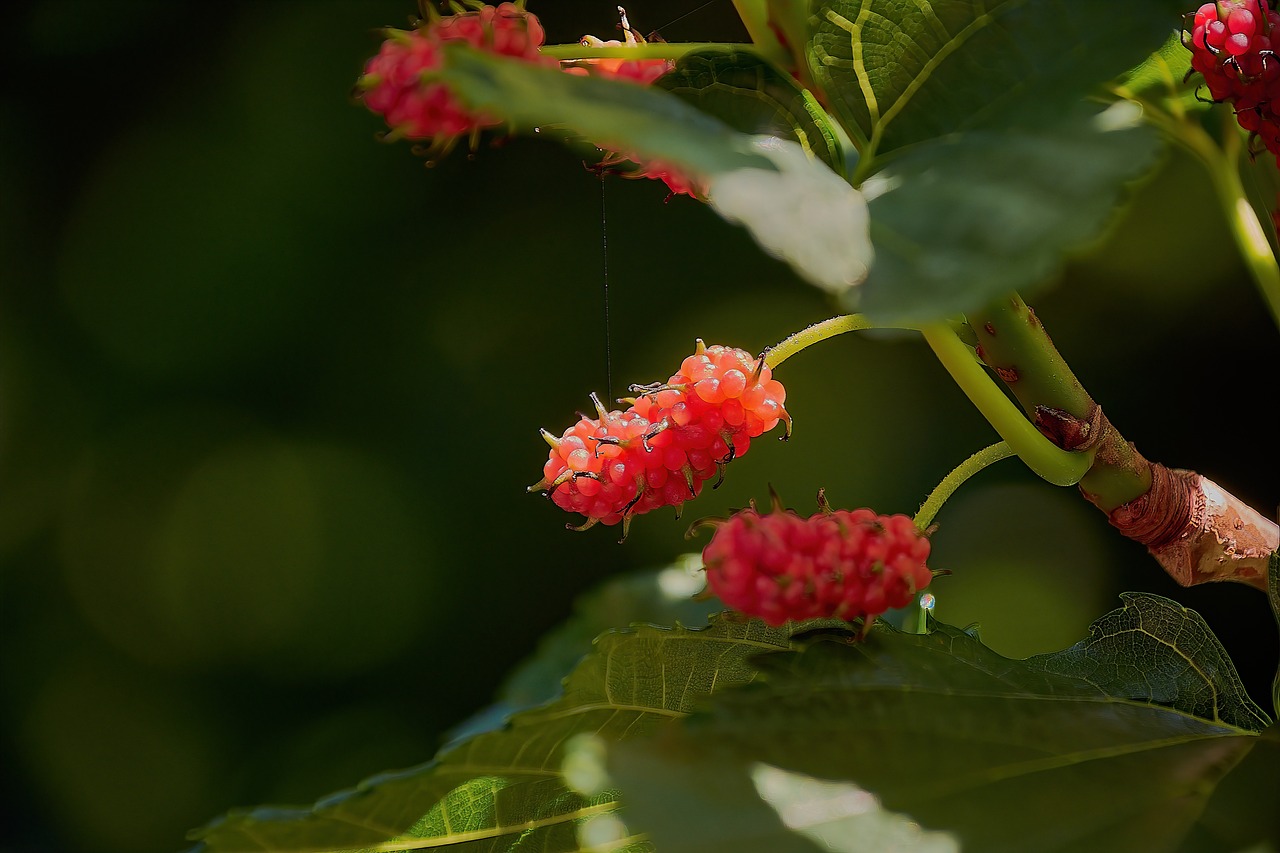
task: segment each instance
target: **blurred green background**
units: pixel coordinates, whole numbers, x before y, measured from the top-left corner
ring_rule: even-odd
[[[701,544],[683,541],[689,521],[766,497],[769,483],[806,512],[821,486],[837,504],[911,513],[942,474],[994,436],[916,339],[838,339],[797,357],[780,371],[797,425],[791,443],[762,442],[677,522],[664,512],[641,518],[623,547],[612,528],[570,534],[558,509],[524,492],[546,458],[538,427],[560,431],[606,387],[605,343],[612,342],[612,388],[666,377],[698,337],[757,350],[832,312],[821,297],[701,205],[645,180],[601,182],[561,147],[522,139],[456,153],[430,170],[407,146],[377,143],[378,120],[350,103],[349,92],[383,25],[405,25],[413,0],[188,3],[153,0],[35,0],[0,11],[0,545],[0,781],[5,809],[0,851],[179,851],[185,831],[233,805],[309,801],[372,773],[429,759],[447,730],[487,702],[502,678],[588,587],[628,569],[660,564]],[[1274,403],[1279,337],[1233,258],[1203,178],[1175,157],[1101,248],[1034,302],[1065,354],[1116,424],[1152,458],[1202,471],[1269,513],[1280,500]],[[1276,633],[1261,594],[1238,586],[1180,590],[1070,490],[1055,490],[1008,462],[980,476],[941,513],[933,564],[956,572],[936,585],[941,619],[982,625],[985,639],[1006,655],[1026,655],[1068,645],[1128,587],[1168,594],[1202,611],[1234,655],[1253,694],[1265,700],[1276,661]],[[668,0],[629,6],[635,26],[673,41],[741,38],[728,0],[706,5]],[[533,1],[554,42],[615,35],[613,4]],[[601,246],[608,235],[610,320],[606,338]]]

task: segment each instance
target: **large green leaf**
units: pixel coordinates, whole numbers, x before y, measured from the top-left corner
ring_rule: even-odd
[[[502,119],[521,132],[546,131],[582,138],[601,148],[678,166],[684,171],[705,177],[741,168],[776,169],[770,160],[750,150],[748,137],[664,91],[630,82],[591,76],[579,76],[473,50],[464,44],[447,45],[447,61],[437,76],[473,110]]]
[[[1120,6],[1110,0],[811,0],[807,48],[811,75],[826,95],[826,101],[853,134],[867,140],[869,150],[880,152],[965,129],[1034,125],[1068,110],[1094,87],[1140,63],[1179,25],[1185,8],[1182,0],[1128,0]]]
[[[1273,722],[1249,696],[1224,648],[1200,615],[1167,598],[1144,593],[1122,593],[1123,606],[1103,616],[1090,627],[1089,636],[1067,650],[1018,662],[1023,666],[1078,678],[1096,686],[1109,697],[1156,703],[1208,721],[1259,733]]]
[[[543,637],[536,652],[509,675],[499,693],[499,700],[515,708],[523,709],[551,701],[561,694],[563,680],[583,658],[592,652],[594,638],[620,625],[643,623],[691,628],[705,627],[712,616],[724,610],[724,605],[715,597],[694,597],[705,584],[700,553],[691,553],[660,570],[635,572],[611,579],[575,601],[573,616]]]
[[[617,809],[611,793],[586,798],[567,788],[560,771],[565,742],[583,733],[614,741],[650,734],[664,722],[684,716],[709,695],[750,682],[757,674],[749,659],[758,654],[792,647],[789,631],[721,619],[705,630],[644,626],[606,633],[566,681],[564,695],[554,703],[515,715],[505,729],[482,734],[446,750],[433,763],[369,779],[357,788],[322,799],[311,808],[264,808],[236,811],[191,834],[202,853],[299,853],[303,851],[392,850],[447,847],[459,851],[578,851],[577,826],[585,820]]]
[[[495,703],[483,709],[450,731],[448,739],[450,744],[499,728],[516,712],[552,701],[562,694],[564,680],[581,660],[592,652],[595,638],[617,626],[641,623],[699,628],[707,625],[711,617],[725,609],[719,599],[708,595],[695,597],[705,586],[700,553],[683,555],[666,568],[633,572],[610,579],[575,601],[573,615],[543,637],[534,653],[509,674],[498,692]]]
[[[1197,74],[1191,74],[1191,52],[1183,43],[1184,33],[1180,30],[1170,34],[1165,43],[1143,62],[1117,80],[1117,92],[1126,97],[1137,96],[1151,103],[1161,104],[1172,115],[1178,118],[1188,112],[1201,112],[1213,104],[1206,98],[1202,100],[1196,98],[1196,90],[1204,86],[1203,78]]]
[[[757,826],[772,809],[751,784],[762,766],[859,785],[875,793],[888,809],[909,815],[927,827],[956,833],[965,851],[1090,851],[1236,851],[1243,844],[1280,840],[1276,825],[1280,773],[1274,730],[1256,731],[1196,717],[1179,708],[1218,707],[1221,716],[1252,716],[1247,698],[1233,695],[1239,680],[1200,620],[1150,596],[1128,596],[1125,608],[1098,621],[1087,641],[1059,654],[1018,662],[999,656],[962,631],[940,624],[929,635],[909,635],[878,627],[862,645],[818,641],[801,652],[776,654],[759,662],[763,677],[750,687],[718,696],[711,711],[666,728],[656,738],[611,747],[609,770],[627,802],[630,827],[647,832],[663,853],[699,850],[685,839],[714,835],[714,826]],[[734,849],[743,853],[773,850],[772,839],[738,835]],[[1204,847],[1181,847],[1193,838]],[[1159,696],[1176,708],[1154,703]]]
[[[1013,290],[1029,291],[1059,272],[1066,254],[1096,239],[1113,217],[1128,182],[1142,176],[1155,165],[1161,141],[1151,128],[1134,126],[1123,103],[1097,114],[1075,112],[1056,124],[1040,128],[973,131],[927,142],[903,152],[863,187],[869,194],[874,261],[867,281],[843,295],[845,306],[885,323],[925,323],[968,311]]]
[[[657,85],[722,121],[734,129],[750,135],[772,135],[794,140],[807,152],[823,161],[839,174],[845,171],[845,153],[829,117],[809,92],[798,85],[792,77],[751,51],[715,49],[696,51],[681,58],[673,71],[658,80]]]

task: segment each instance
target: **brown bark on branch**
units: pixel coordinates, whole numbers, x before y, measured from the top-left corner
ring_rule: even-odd
[[[1266,590],[1269,555],[1280,548],[1280,527],[1207,478],[1192,471],[1170,469],[1152,462],[1153,485],[1148,493],[1109,512],[1108,517],[1112,524],[1131,538],[1144,544],[1169,575],[1184,587],[1212,581],[1238,581]]]
[[[1146,459],[1121,435],[1071,371],[1032,310],[1019,297],[996,301],[968,318],[978,340],[977,355],[1003,380],[1042,433],[1061,449],[1094,453],[1092,467],[1079,482],[1080,493],[1107,515],[1112,525],[1129,537],[1145,545],[1168,574],[1184,587],[1211,581],[1237,581],[1266,591],[1269,555],[1280,548],[1280,526],[1206,478],[1192,471],[1174,470]]]

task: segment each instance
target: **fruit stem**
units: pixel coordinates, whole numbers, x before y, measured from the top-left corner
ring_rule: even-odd
[[[940,361],[960,388],[1010,447],[1034,473],[1054,485],[1067,486],[1077,484],[1092,465],[1092,453],[1067,451],[1055,445],[1035,427],[988,374],[971,349],[962,342],[952,328],[944,324],[931,324],[920,330]]]
[[[1000,441],[973,454],[948,474],[933,490],[922,504],[913,519],[917,529],[924,532],[931,526],[937,514],[945,503],[963,483],[976,474],[992,464],[1015,455],[1013,448],[1005,441]]]
[[[591,47],[577,43],[542,46],[539,50],[539,54],[561,60],[612,59],[626,59],[635,60],[656,59],[677,60],[689,53],[703,49],[725,50],[732,49],[736,50],[749,49],[749,45],[740,44],[691,42],[684,43],[648,42],[644,44],[624,46]]]
[[[1231,111],[1223,111],[1224,130],[1222,144],[1218,144],[1197,120],[1174,117],[1139,99],[1149,121],[1179,143],[1202,163],[1208,173],[1230,230],[1245,266],[1254,280],[1276,323],[1280,326],[1280,268],[1266,233],[1246,195],[1239,172],[1239,157],[1242,151],[1241,132]]]
[[[815,324],[793,334],[777,344],[765,350],[764,355],[765,365],[771,369],[775,368],[787,359],[808,347],[844,333],[875,328],[884,328],[875,325],[863,315],[857,314],[837,316]]]
[[[768,8],[768,0],[731,0],[756,50],[775,64],[785,68],[792,63],[792,58],[768,25],[769,12]]]
[[[1224,134],[1221,156],[1209,165],[1212,180],[1240,255],[1267,304],[1275,323],[1280,327],[1280,267],[1261,223],[1246,194],[1240,178],[1238,160],[1241,149],[1240,134],[1233,123]]]

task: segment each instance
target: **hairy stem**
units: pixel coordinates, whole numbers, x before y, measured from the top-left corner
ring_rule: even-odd
[[[793,334],[777,344],[765,350],[763,357],[766,365],[772,370],[787,359],[808,347],[844,333],[876,328],[867,318],[859,314],[837,316],[810,326]]]
[[[950,472],[934,489],[922,504],[913,520],[918,530],[924,531],[931,526],[940,509],[962,484],[979,472],[994,463],[1015,455],[1014,451],[1007,442],[1001,441],[975,453]]]

